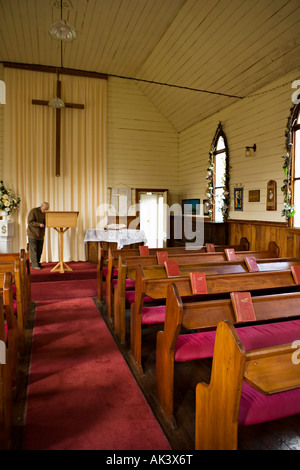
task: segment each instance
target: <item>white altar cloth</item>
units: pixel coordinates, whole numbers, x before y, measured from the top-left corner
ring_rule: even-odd
[[[85,234],[84,242],[93,242],[104,241],[118,244],[117,248],[121,250],[124,246],[138,243],[142,243],[146,244],[147,242],[144,231],[143,230],[127,229],[116,230],[94,229],[88,229]]]

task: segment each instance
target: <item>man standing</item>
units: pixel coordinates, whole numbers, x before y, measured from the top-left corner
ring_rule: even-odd
[[[42,253],[45,233],[45,212],[49,209],[49,205],[47,202],[43,202],[40,207],[32,208],[28,215],[27,225],[27,233],[29,245],[29,254],[33,269],[41,269],[41,265],[40,261]]]

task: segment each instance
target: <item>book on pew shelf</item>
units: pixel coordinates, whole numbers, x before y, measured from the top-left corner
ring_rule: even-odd
[[[208,293],[207,290],[206,277],[205,273],[197,272],[191,272],[189,273],[192,292],[194,294],[204,294]]]
[[[245,263],[247,267],[250,272],[253,271],[259,271],[259,268],[256,261],[255,257],[249,256],[251,257],[245,257]]]
[[[291,269],[294,280],[296,284],[300,284],[300,266],[291,266]]]
[[[148,246],[144,245],[140,245],[139,248],[139,252],[141,256],[148,256],[149,254],[149,250]]]
[[[156,253],[158,264],[164,264],[165,261],[168,261],[168,253],[164,251],[159,251],[161,252],[156,252]]]
[[[212,243],[206,243],[206,251],[209,252],[215,252],[215,245]]]
[[[173,277],[180,277],[180,272],[179,268],[178,263],[177,261],[165,261],[164,264],[165,268],[168,278]]]
[[[231,292],[230,295],[237,322],[255,321],[256,319],[250,292]]]
[[[228,261],[236,261],[236,256],[234,248],[226,248],[225,250],[225,254]]]

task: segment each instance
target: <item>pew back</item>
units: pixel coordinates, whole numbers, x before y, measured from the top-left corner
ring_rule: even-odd
[[[281,417],[286,413],[280,413],[285,401],[289,401],[289,413],[299,413],[300,381],[299,366],[292,361],[293,345],[289,344],[274,346],[250,351],[246,351],[234,327],[230,322],[223,321],[218,325],[216,337],[210,385],[199,383],[196,388],[195,437],[195,449],[200,450],[236,450],[238,446],[238,429],[242,408],[246,407],[242,400],[243,381],[247,381],[253,388],[253,396],[259,396],[259,392],[265,395],[280,394],[280,407],[275,399],[271,405],[275,408],[273,416]],[[257,402],[270,406],[270,398],[261,396]],[[293,389],[297,393],[288,394]],[[295,403],[291,404],[291,396]],[[253,401],[254,409],[257,404]]]
[[[17,316],[18,333],[19,337],[19,343],[20,353],[24,355],[25,349],[25,324],[27,311],[28,307],[27,298],[25,293],[27,286],[27,281],[21,274],[25,272],[21,268],[20,258],[16,257],[14,261],[0,262],[0,273],[11,272],[16,289],[16,309],[14,309]]]
[[[157,392],[159,401],[163,410],[170,421],[174,424],[173,409],[174,365],[178,350],[176,346],[185,344],[185,356],[188,348],[197,345],[197,350],[193,349],[190,359],[209,357],[207,351],[211,350],[206,341],[214,341],[214,336],[206,330],[215,330],[221,321],[228,321],[244,329],[244,336],[250,333],[263,333],[263,329],[258,326],[252,331],[245,331],[243,323],[237,320],[231,300],[227,299],[205,301],[183,302],[177,285],[174,283],[169,286],[167,299],[164,329],[157,334],[156,363]],[[286,320],[298,319],[300,310],[300,292],[292,292],[288,293],[263,295],[251,297],[256,320],[247,324],[254,325]],[[199,331],[195,334],[191,333],[182,343],[178,340],[183,327],[187,330]],[[268,340],[261,335],[260,339],[265,345],[270,337],[270,333],[268,329]],[[277,335],[282,335],[282,332],[278,330]],[[248,336],[251,345],[252,337]],[[196,342],[192,342],[195,335]]]

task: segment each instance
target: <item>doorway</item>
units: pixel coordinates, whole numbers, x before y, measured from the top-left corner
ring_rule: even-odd
[[[162,248],[166,246],[167,242],[167,190],[147,190],[139,189],[136,193],[137,201],[139,205],[139,211],[140,229],[144,231],[147,239],[147,246],[150,248]]]

